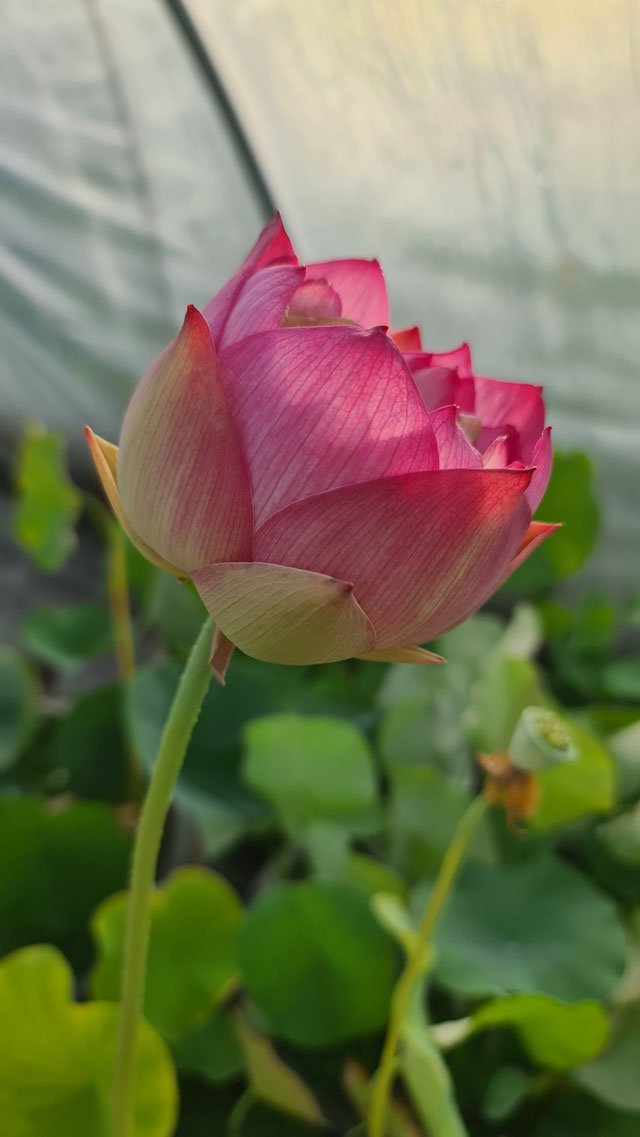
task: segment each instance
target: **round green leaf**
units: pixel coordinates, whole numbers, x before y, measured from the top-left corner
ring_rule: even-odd
[[[614,903],[596,890],[580,873],[549,854],[510,866],[489,867],[477,862],[468,865],[462,873],[438,925],[434,938],[437,951],[436,973],[441,982],[455,990],[474,995],[503,994],[511,992],[539,992],[570,1003],[583,999],[606,1000],[618,983],[624,967],[626,947],[624,930]],[[425,902],[424,891],[420,899],[420,912]],[[589,930],[587,951],[584,929]]]
[[[210,1012],[215,1002],[232,988],[237,972],[234,950],[235,931],[243,909],[235,893],[222,876],[203,868],[190,867],[176,871],[152,898],[150,937],[144,1011],[147,1020],[169,1039],[176,1039]],[[106,900],[96,912],[92,923],[98,949],[98,956],[92,979],[94,996],[104,999],[117,999],[120,992],[127,895],[123,893]]]
[[[55,948],[43,945],[17,951],[0,963],[0,1068],[0,1109],[3,1137],[109,1137],[111,1093],[118,1024],[118,1006],[103,1003],[73,1004],[71,998],[73,976],[67,963]],[[163,1040],[146,1024],[142,1022],[135,1059],[132,1137],[169,1137],[173,1133],[177,1107],[177,1089],[171,1060]]]
[[[387,1017],[397,963],[396,949],[371,912],[367,900],[360,891],[341,884],[313,882],[298,883],[278,883],[259,896],[246,915],[238,935],[238,956],[246,988],[272,1025],[274,1033],[302,1045],[323,1045],[381,1028]]]
[[[353,832],[368,832],[379,827],[377,789],[371,754],[366,738],[355,726],[342,719],[282,713],[255,719],[245,729],[244,775],[248,785],[269,800],[276,808],[291,838],[299,838],[311,823],[322,821],[338,823]]]
[[[36,725],[38,713],[38,689],[33,675],[26,663],[10,647],[0,646],[0,771],[7,769],[20,755],[31,736]]]
[[[608,1035],[608,1016],[597,1002],[585,1001],[569,1004],[544,996],[532,994],[520,994],[498,999],[479,1008],[472,1016],[471,1030],[481,1030],[498,1026],[510,1026],[517,1031],[532,1060],[538,1064],[556,1069],[567,1069],[587,1060],[602,1049]]]

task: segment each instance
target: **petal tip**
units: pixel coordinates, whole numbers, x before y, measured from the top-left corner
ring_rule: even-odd
[[[183,323],[182,330],[193,332],[199,331],[203,333],[206,328],[208,338],[211,338],[207,323],[204,317],[197,307],[190,302],[187,306]]]
[[[446,661],[444,657],[415,645],[407,645],[409,646],[374,649],[367,653],[359,655],[358,658],[367,661],[389,663],[406,663],[422,665],[445,664]]]
[[[90,449],[93,454],[99,447],[99,439],[95,432],[87,425],[85,424],[83,428],[84,434]]]
[[[214,677],[220,686],[226,686],[226,673],[235,645],[223,634],[219,628],[216,628],[213,636],[211,653],[209,663]]]
[[[354,587],[353,582],[344,581],[334,577],[327,577],[326,582],[327,586],[335,589],[339,598],[348,597],[353,593]]]

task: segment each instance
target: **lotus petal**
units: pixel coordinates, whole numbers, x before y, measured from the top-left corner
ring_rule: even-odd
[[[506,382],[482,376],[474,376],[475,396],[475,413],[481,420],[484,427],[502,427],[508,423],[517,430],[520,442],[520,457],[524,462],[533,464],[533,454],[534,448],[544,428],[544,404],[542,398],[542,388],[530,384]],[[505,433],[501,428],[499,434]]]
[[[544,495],[548,484],[552,465],[551,427],[547,427],[542,433],[533,451],[532,464],[535,468],[532,479],[527,491],[527,498],[533,516]]]
[[[461,399],[461,382],[457,373],[454,369],[431,366],[412,369],[413,378],[419,393],[427,410],[431,413],[439,407],[454,405],[459,406]],[[410,357],[404,356],[410,363]]]
[[[288,317],[302,317],[327,319],[338,318],[342,317],[342,303],[339,294],[324,280],[319,279],[315,280],[307,280],[298,287],[289,304]]]
[[[519,437],[514,427],[507,425],[501,427],[489,428],[483,428],[480,433],[477,444],[479,450],[483,456],[483,466],[490,468],[506,468],[519,459],[520,452]]]
[[[354,321],[365,329],[383,326],[387,328],[390,322],[388,302],[384,277],[380,266],[377,260],[346,259],[308,265],[306,271],[306,280],[312,280],[318,278],[325,280],[340,296],[342,307],[342,316]]]
[[[293,503],[268,520],[256,533],[255,556],[261,560],[282,563],[353,581],[355,595],[376,629],[376,649],[428,641],[475,609],[498,584],[529,524],[530,512],[524,495],[532,471],[447,470],[414,473],[341,488]]]
[[[529,526],[514,556],[510,561],[503,575],[500,583],[507,579],[528,557],[534,550],[554,532],[561,527],[561,523],[545,523],[537,521],[532,521]]]
[[[441,406],[455,404],[465,414],[475,414],[475,391],[472,373],[471,356],[469,345],[465,343],[449,352],[412,352],[404,354],[427,409],[430,411]]]
[[[208,303],[203,314],[209,326],[215,343],[221,344],[226,324],[247,282],[258,269],[274,264],[297,265],[298,261],[279,214],[278,214],[265,226],[253,247],[237,271]]]
[[[400,329],[390,333],[391,337],[401,351],[405,352],[422,352],[421,334],[418,325],[404,329]]]
[[[224,328],[215,341],[216,349],[218,353],[225,347],[251,334],[280,327],[291,300],[304,277],[304,270],[301,266],[273,265],[258,270],[249,277],[227,318]]]
[[[249,466],[257,526],[271,514],[296,499],[337,486],[420,469],[437,469],[437,448],[429,418],[397,347],[379,330],[367,332],[355,327],[334,326],[285,329],[254,335],[226,349],[220,356],[220,368],[227,396]]]
[[[449,351],[430,353],[430,361],[431,365],[435,365],[455,368],[462,379],[472,378],[473,374],[472,366],[471,351],[468,343],[463,342],[460,346]]]
[[[466,433],[457,423],[458,413],[457,407],[452,406],[438,408],[431,413],[430,417],[438,447],[440,469],[480,469],[483,465],[482,457],[469,440]]]
[[[471,353],[468,343],[462,343],[459,347],[443,352],[421,352],[421,363],[416,359],[416,365],[423,367],[443,367],[455,370],[461,379],[471,379],[473,375]]]
[[[249,655],[268,662],[301,665],[339,660],[362,654],[375,648],[375,634],[370,622],[355,598],[350,583],[313,572],[271,564],[248,562],[204,566],[192,573],[192,578],[206,607],[227,639]]]
[[[104,490],[116,518],[125,533],[146,559],[165,571],[177,576],[184,576],[181,570],[165,561],[140,538],[129,523],[124,511],[117,485],[117,469],[118,447],[96,435],[89,427],[85,425],[85,433],[93,460]]]
[[[180,333],[149,369],[134,392],[124,417],[118,461],[117,482],[125,514],[132,528],[159,556],[184,572],[216,560],[245,559],[251,556],[253,519],[249,481],[241,448],[219,377],[216,358],[207,324],[196,309],[190,306]]]

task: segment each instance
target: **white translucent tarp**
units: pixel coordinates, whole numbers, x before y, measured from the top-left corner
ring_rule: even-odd
[[[254,191],[243,170],[215,100],[203,82],[179,28],[162,0],[0,0],[2,15],[0,42],[0,306],[2,425],[5,437],[25,415],[62,428],[75,444],[85,421],[113,437],[132,385],[177,328],[187,302],[203,303],[232,270],[263,219]]]
[[[187,300],[202,303],[239,259],[262,222],[264,206],[212,91],[201,76],[172,8],[186,13],[222,82],[266,182],[303,257],[378,255],[385,267],[396,324],[420,322],[428,345],[440,350],[468,338],[480,371],[544,383],[557,445],[588,450],[595,461],[605,532],[591,572],[609,586],[634,587],[640,538],[638,438],[640,427],[640,6],[624,0],[260,0],[187,0],[181,5],[152,0],[6,1],[1,52],[3,134],[0,179],[3,196],[3,361],[8,425],[35,411],[72,434],[83,418],[112,435],[130,385],[175,328]]]

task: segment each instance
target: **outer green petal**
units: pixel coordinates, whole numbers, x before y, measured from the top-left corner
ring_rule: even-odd
[[[138,535],[165,560],[186,572],[216,561],[242,560],[252,555],[253,513],[247,467],[221,382],[213,343],[205,319],[190,305],[181,331],[147,371],[136,389],[125,414],[120,441],[117,482],[125,514]]]
[[[201,598],[220,629],[229,640],[247,654],[268,662],[302,665],[340,660],[363,654],[375,647],[375,634],[371,623],[354,596],[351,584],[312,572],[268,563],[246,562],[208,565],[191,573]]]

